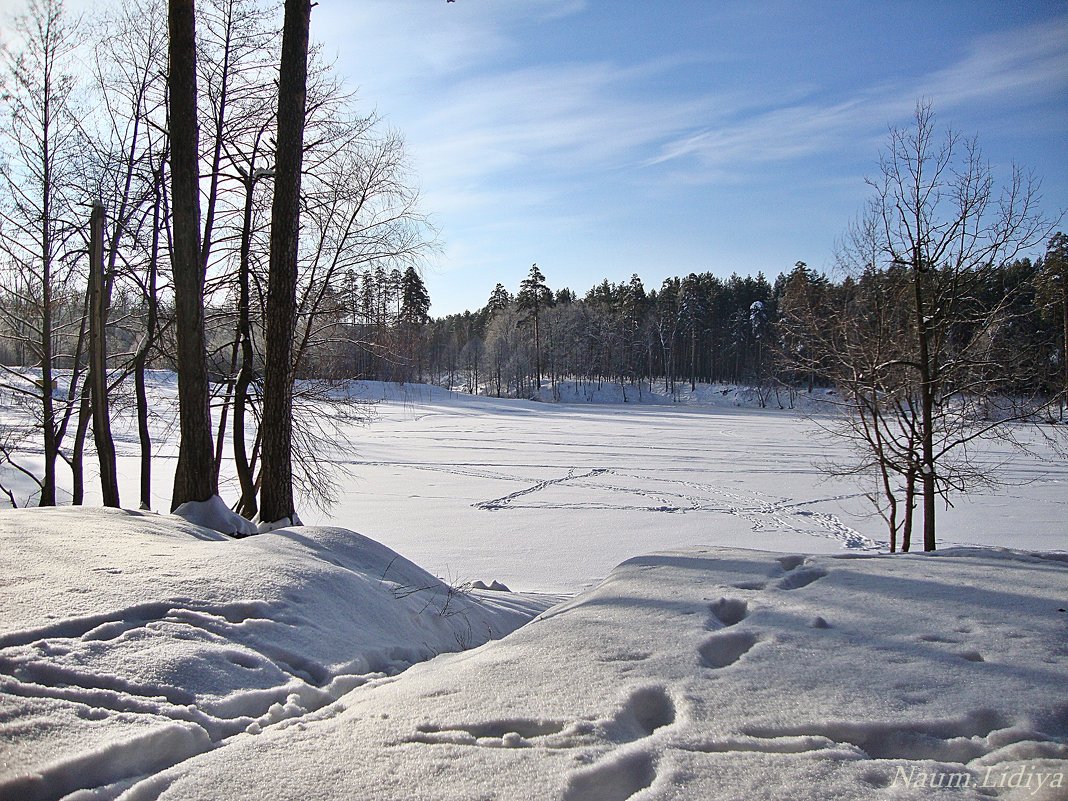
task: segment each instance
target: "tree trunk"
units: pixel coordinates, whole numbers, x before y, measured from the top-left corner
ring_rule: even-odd
[[[71,460],[72,482],[72,504],[76,506],[82,505],[84,500],[84,444],[86,439],[91,412],[89,383],[85,382],[82,387],[78,418],[72,450]]]
[[[151,464],[152,460],[151,445],[151,436],[148,423],[148,404],[145,377],[145,357],[140,353],[135,361],[134,372],[138,431],[140,447],[140,491],[139,508],[146,511],[151,509]]]
[[[245,416],[249,388],[251,384],[254,354],[251,338],[249,273],[254,182],[252,166],[250,164],[250,175],[247,180],[240,255],[239,276],[238,333],[240,348],[240,361],[234,393],[233,432],[233,448],[236,472],[241,486],[241,497],[236,508],[238,513],[252,520],[258,511],[254,480],[246,449]]]
[[[154,343],[158,324],[157,273],[160,238],[160,221],[163,202],[163,165],[162,161],[154,183],[153,226],[147,291],[145,299],[148,305],[148,315],[145,338],[136,356],[134,365],[138,428],[140,448],[140,494],[139,509],[151,510],[151,482],[152,448],[148,417],[148,403],[145,382],[145,372],[150,351]]]
[[[910,551],[914,515],[915,499],[915,473],[909,470],[906,475],[905,514],[903,525],[902,540],[901,551],[906,553]]]
[[[694,392],[696,388],[696,330],[694,327],[691,331],[691,349],[690,372],[690,376],[691,392]]]
[[[56,465],[58,446],[56,434],[54,401],[52,393],[53,332],[52,327],[52,286],[51,198],[52,184],[51,178],[50,133],[46,126],[43,138],[43,185],[41,233],[42,257],[41,378],[44,461],[44,474],[39,502],[39,506],[54,506],[56,502]],[[44,101],[45,120],[49,120],[50,93],[46,90]]]
[[[110,428],[106,350],[106,328],[108,313],[108,304],[103,259],[103,235],[105,210],[99,202],[93,205],[90,222],[90,262],[89,271],[90,309],[89,317],[90,381],[94,438],[99,464],[103,506],[116,508],[120,506],[117,476],[115,447]]]
[[[173,270],[176,314],[180,442],[171,506],[172,511],[184,502],[206,500],[218,492],[211,432],[210,400],[205,347],[203,293],[204,273],[199,244],[199,182],[194,5],[192,0],[169,0],[170,56],[169,92],[172,163],[171,171],[173,215]]]
[[[275,191],[273,202],[267,308],[265,371],[262,427],[262,479],[260,517],[266,523],[295,517],[292,472],[292,343],[296,313],[296,289],[303,134],[306,102],[307,60],[311,7],[309,0],[285,0],[285,6],[278,95],[278,125]]]
[[[1062,409],[1068,409],[1068,265],[1062,265],[1061,279],[1063,326],[1063,333],[1064,337],[1063,346],[1063,355],[1064,383],[1063,402]]]
[[[924,533],[924,551],[936,550],[935,514],[936,506],[935,462],[933,452],[933,429],[934,367],[929,350],[929,332],[924,305],[920,256],[916,252],[913,262],[913,279],[919,358],[921,415],[921,455],[920,472],[922,481]]]

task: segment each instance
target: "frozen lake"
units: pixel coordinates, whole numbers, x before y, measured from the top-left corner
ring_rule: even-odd
[[[336,448],[323,448],[322,458],[338,463],[339,503],[324,512],[302,503],[298,509],[305,523],[339,525],[373,538],[451,582],[500,580],[514,589],[572,593],[593,585],[626,558],[667,548],[711,545],[811,553],[887,549],[887,529],[865,496],[873,487],[862,479],[828,479],[819,464],[847,453],[800,412],[738,407],[718,392],[705,392],[702,404],[558,404],[476,397],[421,385],[370,384],[362,390],[377,403],[372,424],[346,428]],[[954,499],[955,507],[939,511],[939,544],[979,544],[1041,550],[1068,549],[1068,466],[1045,444],[1031,457],[996,443],[981,443],[980,451],[1006,483]],[[155,386],[153,507],[166,510],[178,440],[172,413],[174,378],[161,373]],[[128,410],[115,416],[123,505],[136,507],[139,461],[136,428]],[[224,460],[221,492],[227,503],[235,500],[238,488]],[[99,497],[94,475],[87,479],[87,502]],[[17,488],[18,475],[5,476]]]
[[[852,480],[828,479],[818,466],[823,459],[844,453],[814,423],[791,411],[679,405],[560,405],[490,399],[416,388],[379,403],[376,423],[353,433],[354,453],[344,462],[345,488],[339,504],[326,514],[305,513],[305,523],[335,523],[374,538],[450,580],[498,579],[520,590],[575,591],[599,581],[620,561],[649,551],[691,545],[717,545],[815,553],[887,548],[885,523],[873,514],[863,486]],[[1068,549],[1068,467],[1055,459],[1023,456],[988,445],[986,450],[1010,483],[959,499],[954,509],[940,510],[941,544],[969,543],[1040,549]]]

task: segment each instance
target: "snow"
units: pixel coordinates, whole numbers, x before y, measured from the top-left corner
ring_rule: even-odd
[[[607,801],[667,799],[1004,798],[1064,799],[1068,757],[1068,665],[1064,657],[1068,564],[1039,555],[984,549],[949,551],[933,556],[783,554],[740,549],[690,548],[630,559],[599,587],[557,606],[502,640],[419,664],[395,678],[367,682],[316,713],[241,735],[126,788],[121,800],[296,799],[484,798]],[[937,789],[945,781],[967,782],[963,788]]]
[[[180,505],[173,511],[174,515],[196,525],[222,533],[238,536],[246,536],[259,533],[257,525],[235,513],[227,506],[220,496],[214,495],[207,501],[200,502],[192,501]],[[290,523],[287,518],[285,524]]]
[[[324,707],[356,686],[400,671],[417,661],[504,635],[556,601],[557,597],[474,591],[445,584],[387,548],[347,530],[305,526],[237,540],[173,516],[103,509],[8,510],[0,518],[0,730],[0,798],[56,798],[69,791],[154,771],[209,748],[239,732],[258,731]]]
[[[85,508],[0,511],[0,801],[31,799],[538,799],[601,801],[687,799],[1068,799],[1068,561],[1064,493],[1068,467],[1051,453],[1019,457],[998,442],[978,445],[1010,485],[974,493],[938,515],[944,549],[931,555],[887,555],[882,522],[870,515],[861,484],[824,478],[814,463],[841,452],[795,410],[756,409],[754,396],[739,388],[699,386],[674,397],[644,390],[641,404],[606,384],[588,400],[577,385],[560,387],[560,403],[499,400],[413,385],[363,384],[354,392],[377,403],[377,420],[332,446],[343,491],[329,512],[300,508],[304,522],[237,539],[253,530],[218,498],[168,514]],[[168,497],[174,454],[173,377],[160,373],[153,381],[156,499]],[[124,502],[137,497],[137,432],[120,410],[115,426]],[[223,499],[235,493],[224,462]]]
[[[876,488],[852,479],[827,479],[819,463],[846,455],[840,443],[828,440],[817,423],[792,410],[751,408],[739,388],[699,386],[686,403],[545,403],[478,397],[424,386],[368,384],[361,391],[378,404],[376,422],[354,433],[350,451],[340,458],[346,489],[329,512],[301,509],[305,523],[331,522],[367,533],[437,574],[471,579],[493,577],[513,589],[571,592],[597,585],[619,562],[648,551],[707,545],[812,553],[887,550],[885,523],[873,513],[866,493]],[[1068,549],[1065,500],[1068,464],[1040,442],[1037,456],[1018,455],[1003,443],[978,443],[1008,486],[980,488],[938,511],[941,544],[1009,546],[1029,550]]]

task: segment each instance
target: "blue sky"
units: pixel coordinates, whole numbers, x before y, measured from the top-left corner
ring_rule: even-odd
[[[889,125],[907,125],[919,98],[932,102],[940,123],[977,136],[994,168],[1002,173],[1013,160],[1034,169],[1043,182],[1044,208],[1053,217],[1068,207],[1068,0],[880,0],[788,2],[781,0],[397,0],[321,0],[313,10],[312,33],[358,95],[359,102],[403,134],[426,210],[439,231],[440,248],[424,265],[435,316],[482,306],[498,280],[514,291],[535,261],[554,289],[567,285],[581,294],[600,280],[625,281],[636,271],[651,289],[668,276],[698,271],[778,274],[801,260],[822,271],[832,268],[835,242],[863,207]],[[0,0],[0,18],[23,5],[22,0]],[[66,0],[72,12],[96,5],[92,0]]]
[[[536,261],[552,287],[570,286],[581,294],[604,278],[620,282],[636,271],[651,288],[670,275],[699,271],[777,274],[802,259],[817,269],[830,269],[835,241],[863,206],[889,124],[906,125],[920,97],[932,102],[940,122],[977,136],[997,171],[1014,161],[1033,167],[1042,180],[1047,213],[1068,207],[1068,2],[715,2],[711,0],[363,0],[318,5],[313,12],[313,33],[359,92],[360,101],[405,135],[425,206],[439,229],[442,250],[427,263],[426,278],[435,316],[481,306],[498,280],[512,290]]]

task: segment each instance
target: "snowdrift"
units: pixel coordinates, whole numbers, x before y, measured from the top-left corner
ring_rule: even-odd
[[[237,541],[174,516],[104,509],[62,508],[0,512],[0,799],[46,799],[155,772],[243,732],[257,732],[328,705],[349,690],[446,651],[471,647],[510,632],[559,598],[473,591],[448,585],[382,545],[347,530],[321,527],[290,528]]]
[[[655,799],[1043,799],[1065,799],[1068,762],[1067,564],[1064,555],[1036,555],[979,549],[954,549],[935,556],[803,556],[740,550],[687,549],[633,559],[620,566],[600,587],[553,609],[502,640],[415,666],[399,677],[358,688],[313,719],[244,736],[130,787],[123,801],[211,799],[561,799],[565,801],[651,801]]]
[[[2,515],[4,575],[16,577],[2,591],[0,797],[94,799],[442,799],[609,801],[668,799],[1064,799],[1068,769],[1068,611],[1068,556],[970,548],[920,555],[849,554],[813,556],[732,549],[690,548],[630,559],[596,589],[553,607],[506,637],[387,676],[412,661],[502,634],[549,602],[506,593],[458,594],[382,546],[340,529],[291,529],[234,542],[176,519],[122,512],[59,510]]]

